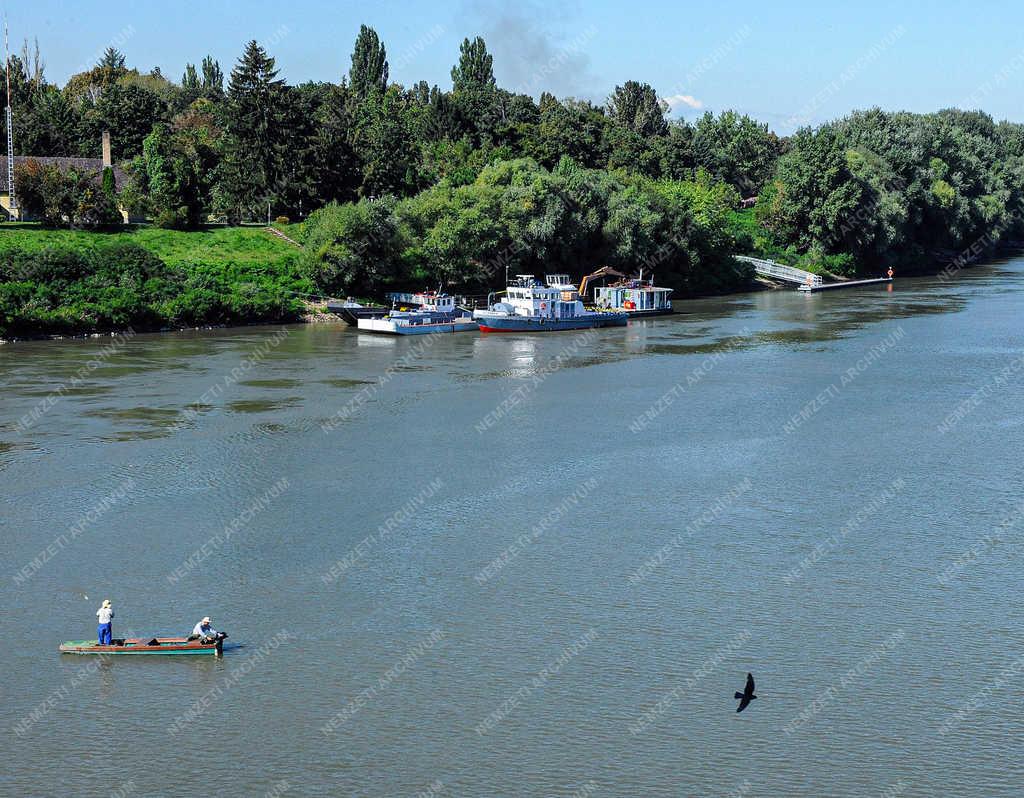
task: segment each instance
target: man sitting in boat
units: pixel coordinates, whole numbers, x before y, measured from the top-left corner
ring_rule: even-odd
[[[207,615],[199,622],[195,626],[189,639],[198,639],[203,643],[216,641],[221,636],[226,637],[227,635],[219,632],[212,627],[210,619]]]

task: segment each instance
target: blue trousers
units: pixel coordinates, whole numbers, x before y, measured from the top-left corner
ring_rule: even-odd
[[[98,625],[98,643],[101,645],[110,645],[112,637],[112,622]]]

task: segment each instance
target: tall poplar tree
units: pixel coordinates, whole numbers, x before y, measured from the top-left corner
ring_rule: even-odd
[[[389,76],[389,67],[386,57],[386,51],[375,30],[365,25],[361,25],[352,55],[349,76],[350,87],[357,97],[366,98],[374,88],[383,92],[387,87]]]
[[[493,72],[493,57],[488,52],[484,41],[480,36],[472,40],[465,38],[461,46],[459,62],[452,68],[453,100],[458,112],[463,130],[471,134],[478,145],[492,138],[501,116],[495,78]]]

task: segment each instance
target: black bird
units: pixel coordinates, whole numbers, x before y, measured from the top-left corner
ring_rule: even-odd
[[[755,682],[752,674],[748,673],[744,691],[743,693],[735,692],[734,697],[740,701],[736,711],[741,712],[746,708],[751,701],[758,697],[754,694],[755,686]]]

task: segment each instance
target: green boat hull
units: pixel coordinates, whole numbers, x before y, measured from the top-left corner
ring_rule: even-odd
[[[168,656],[179,656],[216,655],[222,652],[225,648],[234,647],[223,643],[219,645],[211,643],[207,644],[179,639],[170,639],[164,638],[156,645],[147,645],[142,638],[125,640],[121,645],[100,645],[96,640],[66,641],[59,646],[59,653],[89,655],[126,656],[143,656],[147,655]]]

